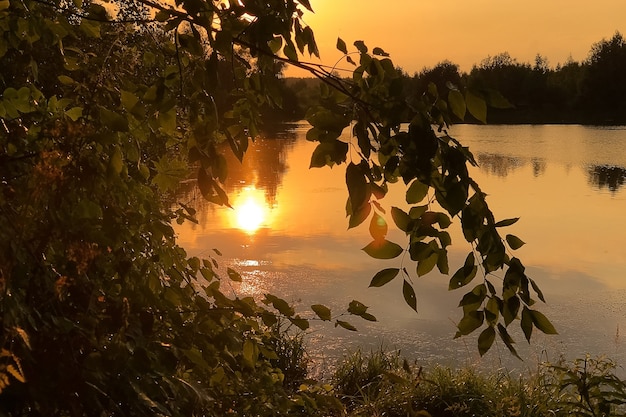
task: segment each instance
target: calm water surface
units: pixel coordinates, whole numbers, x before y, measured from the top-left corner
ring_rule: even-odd
[[[370,242],[367,225],[348,231],[345,213],[346,192],[343,179],[345,166],[320,169],[307,169],[314,145],[304,139],[308,125],[300,123],[271,139],[257,141],[246,156],[243,164],[230,160],[228,189],[234,210],[206,205],[192,190],[182,197],[197,206],[199,225],[188,223],[177,227],[180,243],[193,256],[216,256],[212,249],[217,247],[224,255],[218,260],[225,266],[234,266],[243,273],[243,282],[227,289],[240,295],[260,296],[269,292],[291,301],[303,312],[312,304],[325,303],[338,313],[354,298],[366,304],[379,321],[373,324],[357,318],[343,317],[360,329],[358,333],[337,329],[326,323],[315,323],[308,334],[309,349],[320,369],[325,369],[346,351],[356,347],[400,349],[402,354],[427,364],[434,361],[451,365],[473,365],[484,367],[534,368],[539,360],[556,360],[561,354],[572,359],[587,354],[606,355],[625,365],[626,304],[626,127],[540,126],[454,126],[450,133],[471,149],[481,166],[471,173],[489,195],[488,201],[498,219],[521,217],[520,221],[508,230],[528,243],[515,254],[525,262],[528,274],[540,284],[549,303],[538,308],[550,317],[560,334],[548,337],[536,333],[529,347],[520,331],[512,331],[524,363],[512,358],[502,344],[494,346],[484,358],[479,358],[476,347],[476,335],[454,340],[455,324],[463,314],[456,306],[464,290],[447,292],[448,277],[432,274],[413,280],[418,293],[418,315],[403,303],[400,279],[383,288],[367,289],[372,276],[381,268],[398,266],[401,260],[375,261],[359,249]],[[450,252],[450,271],[460,267],[470,247],[463,241],[458,220],[450,227],[454,242]],[[404,204],[401,186],[380,202],[386,207]],[[402,235],[392,231],[389,238],[403,244]]]

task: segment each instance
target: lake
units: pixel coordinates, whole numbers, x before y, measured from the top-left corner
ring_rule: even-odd
[[[373,275],[382,268],[399,266],[400,260],[381,261],[370,258],[361,250],[370,240],[367,224],[348,231],[345,207],[347,196],[344,180],[345,165],[319,169],[308,169],[314,144],[305,140],[306,122],[294,124],[272,138],[256,140],[241,163],[230,159],[227,189],[233,209],[209,205],[191,188],[179,198],[197,207],[199,224],[186,223],[176,227],[180,244],[193,256],[215,256],[214,247],[223,254],[218,260],[224,266],[231,266],[242,272],[243,282],[226,284],[223,288],[242,296],[271,293],[294,303],[298,311],[308,311],[311,304],[325,304],[338,314],[354,299],[362,301],[379,320],[372,323],[353,317],[341,317],[358,328],[358,333],[335,328],[329,323],[314,322],[305,339],[318,370],[330,369],[344,353],[359,347],[367,351],[380,348],[401,350],[401,354],[426,365],[435,362],[453,366],[470,365],[480,367],[535,368],[539,361],[582,357],[586,354],[604,355],[626,365],[626,351],[621,333],[626,330],[626,127],[594,127],[573,125],[453,126],[449,132],[473,152],[480,166],[469,171],[486,193],[497,219],[520,217],[520,221],[505,231],[519,236],[527,244],[514,253],[526,264],[527,274],[541,286],[548,303],[537,307],[550,318],[560,335],[546,336],[535,332],[530,346],[513,322],[515,343],[523,362],[512,357],[502,343],[496,343],[484,358],[479,357],[476,345],[477,334],[453,340],[462,311],[456,307],[465,290],[447,291],[449,277],[434,273],[413,280],[418,295],[418,314],[403,302],[399,277],[383,288],[367,288]],[[450,227],[454,245],[449,249],[450,271],[460,268],[470,247],[463,239],[457,218]],[[404,189],[398,183],[381,202],[384,207],[403,206]],[[390,230],[389,238],[403,244],[403,233]],[[394,224],[387,213],[388,224]]]

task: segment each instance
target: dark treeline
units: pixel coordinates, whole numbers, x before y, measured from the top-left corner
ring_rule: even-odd
[[[459,72],[459,66],[447,60],[413,75],[404,74],[404,90],[407,96],[419,95],[426,92],[430,83],[437,85],[440,94],[447,95],[449,82],[458,87],[467,87],[486,96],[497,91],[511,103],[510,108],[491,108],[488,117],[489,123],[537,123],[626,124],[626,42],[621,33],[617,32],[610,40],[603,39],[592,46],[587,59],[582,62],[569,61],[551,68],[547,59],[538,54],[533,64],[520,62],[506,52],[485,58],[468,73]],[[289,92],[289,118],[303,118],[307,107],[314,102],[319,94],[319,81],[314,79],[285,79]]]

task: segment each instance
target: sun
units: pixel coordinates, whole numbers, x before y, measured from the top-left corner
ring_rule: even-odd
[[[249,234],[253,234],[261,228],[267,220],[269,209],[265,200],[265,197],[263,192],[254,188],[244,188],[233,205],[235,218],[236,227],[244,231]]]

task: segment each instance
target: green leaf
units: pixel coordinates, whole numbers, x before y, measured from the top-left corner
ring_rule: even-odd
[[[418,276],[423,276],[430,272],[437,264],[438,258],[439,256],[437,252],[434,252],[425,259],[419,261],[417,267],[417,272]]]
[[[443,249],[438,251],[437,267],[441,274],[448,275],[449,273],[449,269],[448,256],[447,250]]]
[[[300,317],[301,316],[297,316],[293,318],[292,317],[288,317],[288,318],[292,324],[293,324],[301,330],[303,331],[308,329],[309,327],[309,321]]]
[[[314,12],[310,4],[309,0],[298,0],[298,4],[299,3],[309,10],[309,11]]]
[[[427,87],[429,94],[434,98],[438,98],[438,90],[437,85],[433,82],[429,82],[428,86]]]
[[[322,167],[327,165],[332,167],[333,165],[345,162],[349,144],[336,140],[332,142],[324,142],[319,144],[314,151],[311,160],[310,167]]]
[[[410,216],[406,213],[400,209],[396,207],[391,207],[391,215],[394,222],[398,228],[408,234],[412,227],[412,220]]]
[[[129,127],[127,119],[119,114],[109,110],[103,107],[99,107],[99,112],[100,118],[104,125],[110,129],[114,131],[125,132],[129,132]]]
[[[415,206],[410,208],[409,214],[410,218],[416,220],[421,218],[424,213],[428,210],[428,205],[423,205],[425,206]]]
[[[503,317],[506,325],[508,326],[512,321],[516,319],[521,303],[518,297],[516,295],[504,300]]]
[[[529,278],[529,280],[533,289],[537,294],[538,298],[543,302],[545,303],[545,299],[543,293],[535,282],[535,281]]]
[[[375,322],[377,321],[377,318],[371,314],[369,313],[364,313],[360,315],[360,317],[368,321]]]
[[[315,304],[317,305],[312,305],[311,308],[319,318],[325,321],[330,321],[331,319],[331,310],[327,307],[323,305],[319,304]]]
[[[385,239],[381,240],[376,240],[372,242],[362,249],[370,256],[377,259],[392,259],[398,256],[403,252],[403,248],[397,244],[389,241]]]
[[[452,239],[449,233],[445,231],[441,231],[438,235],[438,239],[440,240],[441,246],[444,249],[452,244]]]
[[[66,111],[65,110],[65,115],[71,120],[75,122],[76,121],[82,117],[83,109],[83,107],[73,107]]]
[[[282,47],[283,43],[282,37],[278,36],[276,36],[272,39],[268,41],[268,45],[272,53],[276,54],[280,49]]]
[[[306,140],[313,142],[328,142],[336,139],[341,136],[340,132],[333,132],[315,127],[313,127],[307,131],[306,136]]]
[[[177,127],[177,112],[175,107],[166,112],[160,112],[158,116],[158,121],[161,128],[164,133],[168,135],[174,135],[176,131]]]
[[[545,334],[558,334],[555,328],[545,315],[538,311],[534,310],[530,310],[530,314],[531,314],[534,325]]]
[[[422,201],[427,195],[430,186],[424,184],[418,180],[414,180],[408,188],[406,194],[406,199],[407,203],[412,204],[416,204]]]
[[[498,296],[493,296],[489,298],[484,309],[485,315],[486,320],[493,326],[498,321],[500,313],[500,306],[502,301]]]
[[[415,292],[412,286],[408,281],[404,280],[403,285],[403,296],[406,302],[411,308],[417,312],[417,300]]]
[[[518,218],[512,218],[510,219],[501,220],[495,224],[495,227],[506,227],[514,224],[520,219]]]
[[[467,256],[463,267],[460,268],[452,277],[449,282],[449,290],[452,290],[460,288],[466,285],[472,281],[475,277],[478,270],[477,266],[475,264],[475,257],[473,252],[470,252]]]
[[[100,30],[100,23],[96,21],[88,19],[82,19],[80,25],[80,29],[88,36],[94,38],[100,38],[101,35]]]
[[[350,215],[349,224],[349,229],[356,227],[363,223],[367,218],[371,212],[371,204],[367,203],[355,211]]]
[[[242,278],[239,272],[238,272],[231,268],[227,268],[227,274],[232,281],[238,282],[242,282]]]
[[[461,267],[452,277],[449,282],[449,290],[454,290],[462,287],[466,285],[472,281],[476,275],[478,269],[475,265],[468,273],[464,267]]]
[[[354,42],[354,45],[361,54],[366,54],[368,51],[368,49],[364,42],[360,40]]]
[[[513,346],[514,342],[514,341],[508,333],[506,329],[502,324],[498,324],[498,332],[501,338],[511,353],[519,359],[522,360],[520,356],[518,354]]]
[[[284,46],[283,51],[284,54],[289,60],[297,62],[298,60],[298,56],[295,48],[293,44],[294,43],[289,42]]]
[[[436,197],[441,206],[447,210],[453,217],[464,208],[468,197],[468,187],[462,183],[464,182],[457,182],[459,183],[454,183],[446,188],[445,191],[441,190],[436,192]]]
[[[339,326],[345,329],[352,331],[357,331],[357,328],[347,322],[339,320],[336,320],[335,325],[335,327]]]
[[[341,38],[337,38],[337,42],[336,46],[338,50],[344,54],[346,54],[348,53],[346,44]]]
[[[63,75],[59,75],[57,78],[62,84],[67,85],[71,85],[75,82],[71,77]]]
[[[308,110],[305,118],[312,126],[318,129],[317,140],[321,140],[331,141],[339,137],[344,129],[349,125],[351,120],[339,111],[330,109],[320,106],[315,106]],[[325,132],[328,131],[328,135],[324,137],[320,137],[320,132]],[[331,132],[334,135],[330,135]]]
[[[479,336],[478,341],[478,348],[481,357],[490,349],[493,344],[495,340],[496,333],[494,327],[490,326],[483,330]]]
[[[389,269],[384,269],[376,273],[372,279],[370,283],[369,287],[381,287],[383,286],[395,278],[399,273],[399,268],[387,268]]]
[[[164,22],[168,20],[171,16],[171,12],[165,9],[163,9],[156,13],[155,18],[158,22]]]
[[[485,124],[487,123],[486,118],[487,112],[487,108],[485,100],[469,91],[466,91],[465,100],[468,110],[474,118]]]
[[[484,313],[481,311],[471,311],[467,312],[457,325],[458,331],[455,337],[463,336],[471,334],[472,332],[481,327],[484,321]]]
[[[389,55],[389,54],[379,47],[375,47],[372,52],[374,56],[375,55],[379,56],[388,57]]]
[[[110,170],[116,174],[120,174],[123,168],[123,159],[122,154],[118,146],[114,150],[110,157],[109,164]]]
[[[525,306],[524,306],[521,317],[521,327],[525,336],[526,340],[530,343],[532,333],[533,325],[533,321],[531,313],[529,309]]]
[[[244,360],[248,363],[249,366],[254,367],[256,363],[256,360],[258,356],[258,349],[253,341],[246,339],[243,344],[243,348],[242,352]]]
[[[482,283],[473,288],[470,292],[466,293],[462,299],[459,303],[459,307],[463,307],[464,311],[474,311],[479,308],[485,299],[487,294],[487,290],[486,285]]]
[[[384,218],[375,212],[371,219],[369,228],[370,234],[374,240],[383,240],[387,234],[388,230],[387,224]]]
[[[521,248],[525,243],[520,239],[516,236],[509,234],[507,235],[506,236],[506,240],[511,249],[515,250]]]
[[[462,122],[465,118],[466,110],[467,110],[465,100],[462,94],[457,90],[451,90],[448,95],[448,103],[454,115],[456,115]]]
[[[121,93],[121,102],[122,106],[125,110],[130,112],[135,106],[139,101],[139,96],[138,98],[135,94],[128,91],[122,90]]]
[[[367,184],[367,179],[360,166],[350,162],[346,169],[346,182],[349,194],[351,208],[356,211],[365,204],[369,200],[369,196]]]
[[[275,296],[270,294],[266,294],[263,302],[266,304],[272,304],[272,306],[282,314],[288,317],[292,317],[295,313],[295,310],[284,300]]]
[[[366,306],[362,303],[356,300],[354,300],[349,303],[348,312],[352,314],[360,316],[365,313],[368,307]]]
[[[452,222],[449,216],[444,213],[436,213],[436,220],[439,225],[441,229],[445,229],[449,227],[452,223]]]

